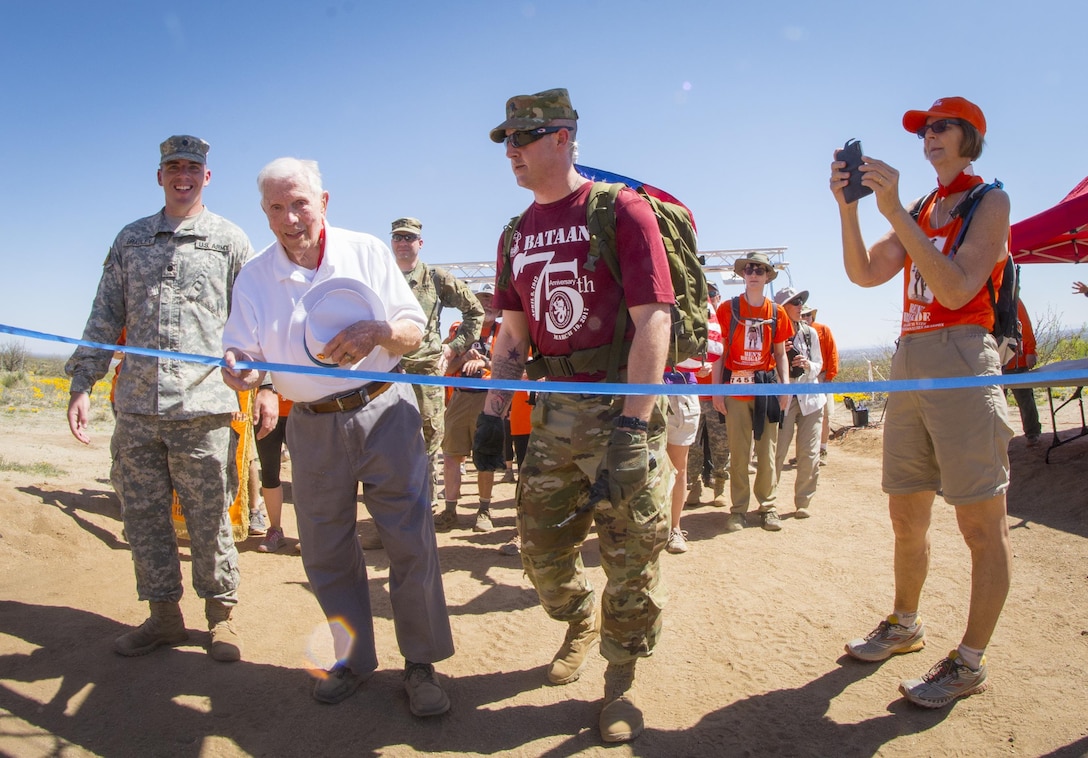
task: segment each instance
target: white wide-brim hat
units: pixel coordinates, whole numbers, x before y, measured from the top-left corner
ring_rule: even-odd
[[[300,306],[306,313],[301,337],[306,355],[316,365],[328,367],[339,367],[324,354],[326,344],[347,327],[360,321],[386,319],[386,309],[376,292],[358,280],[344,277],[334,277],[315,284],[301,297]],[[360,368],[369,356],[360,356],[353,368]]]

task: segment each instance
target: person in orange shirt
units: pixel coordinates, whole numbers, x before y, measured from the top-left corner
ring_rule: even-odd
[[[282,451],[286,438],[286,429],[288,417],[293,403],[277,393],[279,413],[277,424],[271,432],[262,438],[256,437],[256,447],[260,465],[260,479],[261,491],[268,518],[267,534],[256,550],[263,553],[275,553],[287,542],[281,523],[283,500],[283,490],[280,476]]]
[[[1010,199],[998,185],[987,189],[978,201],[961,241],[967,209],[961,205],[983,182],[971,165],[982,153],[987,122],[980,107],[961,97],[938,98],[928,110],[906,111],[901,125],[923,141],[923,153],[937,174],[938,187],[911,214],[899,199],[899,171],[881,161],[865,155],[854,173],[838,157],[831,163],[829,185],[839,209],[845,273],[857,286],[876,287],[899,276],[902,283],[902,326],[891,368],[891,380],[999,376],[1002,367],[992,334],[994,312],[987,280],[999,292],[1008,254]],[[1012,561],[1005,503],[1009,477],[1008,443],[1012,435],[1003,387],[996,384],[890,393],[885,414],[882,485],[889,498],[889,513],[894,536],[894,611],[866,636],[846,642],[846,653],[862,661],[882,661],[895,654],[922,650],[927,640],[918,607],[930,564],[930,529],[937,490],[955,510],[958,527],[971,555],[972,579],[967,624],[960,645],[919,678],[902,681],[898,689],[911,703],[935,709],[987,688],[986,650],[1010,588]],[[857,199],[848,201],[844,191],[853,181],[874,194],[876,207],[892,228],[869,248],[862,237]]]
[[[1023,373],[1034,368],[1037,362],[1037,345],[1030,318],[1022,300],[1018,304],[1018,316],[1022,336],[1021,343],[1016,355],[1003,367],[1002,372],[1006,374]],[[1016,387],[1011,390],[1018,407],[1024,433],[1030,446],[1036,445],[1041,434],[1041,425],[1033,387]]]
[[[815,321],[817,309],[807,304],[801,310],[801,318],[807,324],[813,327],[817,334],[824,363],[823,368],[817,378],[820,384],[830,383],[837,375],[839,368],[839,359],[836,344],[832,333],[828,326]],[[825,465],[828,453],[828,443],[830,435],[830,421],[834,408],[834,393],[827,393],[826,398],[826,405],[823,413],[819,455],[821,466]]]
[[[722,359],[713,364],[714,383],[744,384],[767,383],[789,384],[785,343],[793,336],[794,330],[785,310],[764,295],[765,286],[778,275],[764,253],[752,252],[734,262],[734,272],[745,281],[745,293],[719,305],[717,316],[721,330],[724,350]],[[757,396],[714,395],[713,400],[714,409],[725,415],[729,447],[731,511],[726,523],[726,531],[735,532],[744,528],[753,491],[758,502],[762,528],[769,531],[780,531],[781,524],[776,508],[777,489],[775,463],[779,422],[791,399],[789,394]],[[748,468],[753,439],[757,461],[754,487],[750,485]],[[734,320],[734,304],[740,319]]]

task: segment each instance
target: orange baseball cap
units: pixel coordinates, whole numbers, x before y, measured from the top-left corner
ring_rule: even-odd
[[[986,132],[986,121],[982,111],[978,106],[962,97],[945,97],[935,101],[929,110],[912,110],[905,113],[902,120],[902,124],[907,131],[916,134],[925,124],[927,119],[931,117],[940,118],[955,118],[968,122],[978,130],[983,137]]]

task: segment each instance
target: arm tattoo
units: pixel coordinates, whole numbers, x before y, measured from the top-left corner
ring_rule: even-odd
[[[491,377],[498,379],[522,379],[526,357],[516,348],[510,348],[505,355],[493,357],[491,367]],[[486,412],[492,415],[505,416],[510,407],[514,392],[509,390],[491,389],[488,394]]]

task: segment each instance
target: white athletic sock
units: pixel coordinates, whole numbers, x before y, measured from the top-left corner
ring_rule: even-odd
[[[980,650],[969,647],[961,643],[957,649],[959,656],[968,667],[976,671],[981,667],[984,650]]]
[[[918,612],[909,613],[897,611],[892,614],[896,617],[898,625],[908,628],[913,628],[916,626],[918,617]]]

